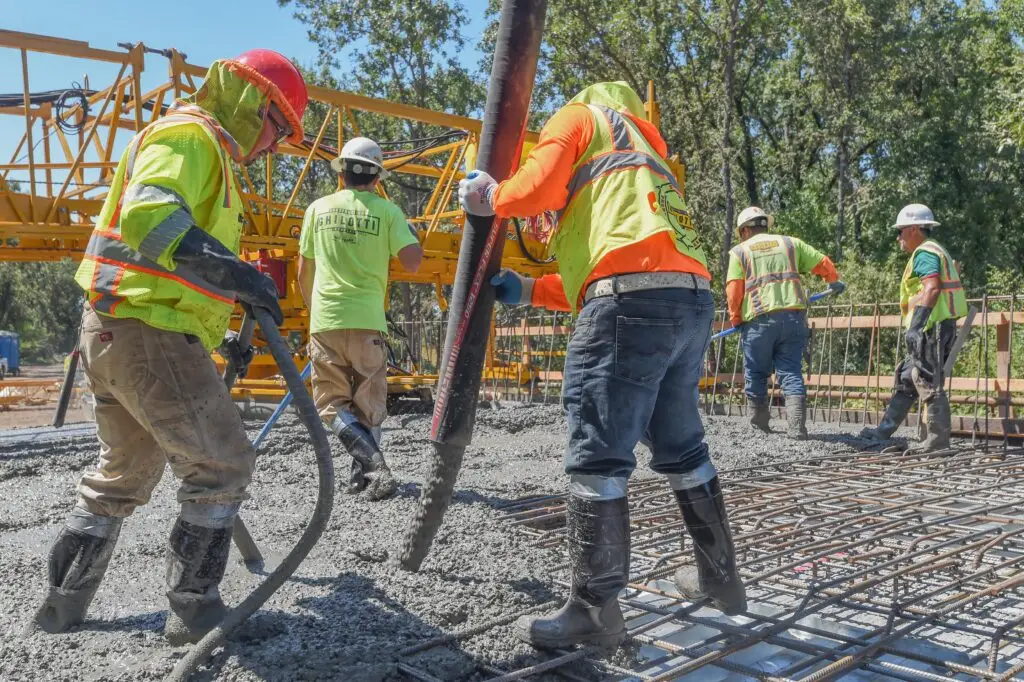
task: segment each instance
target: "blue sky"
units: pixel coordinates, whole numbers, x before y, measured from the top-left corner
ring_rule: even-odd
[[[293,7],[280,8],[275,0],[173,0],[166,2],[139,0],[108,0],[102,4],[76,0],[16,1],[18,10],[5,12],[2,28],[88,42],[92,47],[118,51],[117,42],[142,42],[153,48],[174,47],[188,55],[188,62],[205,66],[216,58],[234,56],[254,46],[274,49],[309,66],[316,60],[316,47],[308,40],[305,27],[292,17]],[[60,89],[82,81],[84,67],[88,64],[90,84],[94,89],[105,87],[117,76],[117,70],[98,63],[29,53],[30,88],[34,91]],[[20,53],[16,50],[0,48],[0,93],[20,93],[22,89]],[[0,115],[0,157],[6,162],[24,131],[24,120],[14,116]],[[486,0],[462,0],[471,18],[463,32],[469,46],[474,48],[484,27]],[[147,89],[167,78],[166,59],[156,55],[147,55],[142,88]],[[473,48],[465,51],[465,66],[475,70],[480,57]]]

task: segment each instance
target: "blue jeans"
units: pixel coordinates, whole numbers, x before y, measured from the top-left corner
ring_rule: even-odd
[[[652,290],[594,298],[583,307],[567,349],[562,398],[569,424],[569,444],[565,459],[565,473],[628,478],[637,464],[632,450],[648,429],[653,453],[651,468],[661,474],[685,474],[710,461],[698,404],[698,382],[703,372],[703,363],[710,337],[713,303],[711,292],[680,288]]]
[[[745,392],[751,399],[767,396],[767,382],[774,369],[785,396],[806,396],[806,390],[802,375],[802,358],[809,335],[805,310],[784,310],[755,317],[741,327],[744,362]]]

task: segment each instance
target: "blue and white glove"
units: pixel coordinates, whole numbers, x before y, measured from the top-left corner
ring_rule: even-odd
[[[509,269],[503,269],[491,278],[490,283],[494,286],[497,300],[507,305],[516,305],[531,304],[532,295],[535,279],[523,276]]]
[[[478,170],[473,170],[464,179],[459,181],[458,196],[460,204],[467,213],[478,216],[493,216],[495,212],[492,206],[492,195],[497,183],[488,173]]]
[[[828,288],[830,292],[834,295],[841,295],[846,289],[845,283],[840,280],[834,281],[836,282],[829,283]]]

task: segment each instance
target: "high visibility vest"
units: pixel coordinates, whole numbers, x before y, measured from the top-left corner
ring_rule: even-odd
[[[618,112],[608,107],[587,104],[594,119],[594,135],[583,155],[575,162],[568,188],[568,200],[558,216],[558,227],[552,242],[552,249],[557,258],[566,296],[575,311],[581,289],[587,278],[601,260],[612,251],[636,243],[661,232],[673,232],[676,250],[707,266],[700,238],[695,230],[677,181],[665,163],[634,124]]]
[[[926,331],[937,323],[949,319],[957,319],[965,316],[968,311],[968,305],[958,270],[954,261],[943,247],[933,240],[927,240],[916,248],[906,266],[900,288],[900,302],[905,326],[909,326],[913,313],[909,302],[924,288],[920,278],[913,273],[914,258],[920,250],[935,254],[940,260],[939,274],[941,293],[926,324]]]
[[[120,159],[110,191],[97,220],[76,276],[77,283],[88,292],[89,301],[97,312],[117,318],[134,318],[159,329],[196,335],[209,350],[222,342],[234,305],[234,292],[219,290],[182,267],[171,271],[137,251],[121,239],[120,215],[126,194],[134,193],[144,200],[146,191],[162,195],[161,188],[137,185],[126,192],[138,152],[145,137],[155,130],[178,125],[199,124],[220,152],[220,170],[223,197],[214,204],[207,224],[200,226],[235,254],[239,252],[242,223],[242,203],[228,160],[228,150],[234,159],[237,151],[229,134],[203,115],[171,112],[136,135]],[[181,233],[181,212],[175,212],[162,223],[153,228],[145,239],[156,244],[169,243]]]
[[[793,237],[763,233],[754,236],[730,250],[730,254],[738,260],[743,269],[745,290],[741,313],[744,323],[760,315],[784,309],[807,309],[807,296],[800,279],[798,252],[799,242]]]

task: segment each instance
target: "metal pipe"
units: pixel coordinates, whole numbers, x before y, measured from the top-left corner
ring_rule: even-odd
[[[424,560],[450,501],[466,447],[471,440],[495,293],[487,282],[500,266],[505,234],[504,221],[489,217],[468,215],[463,233],[450,308],[450,315],[431,430],[434,449],[430,472],[421,496],[419,509],[405,536],[397,563],[406,570],[417,571]],[[477,162],[477,167],[500,179],[508,177],[515,168],[522,148],[547,5],[546,0],[504,0],[500,20]]]

